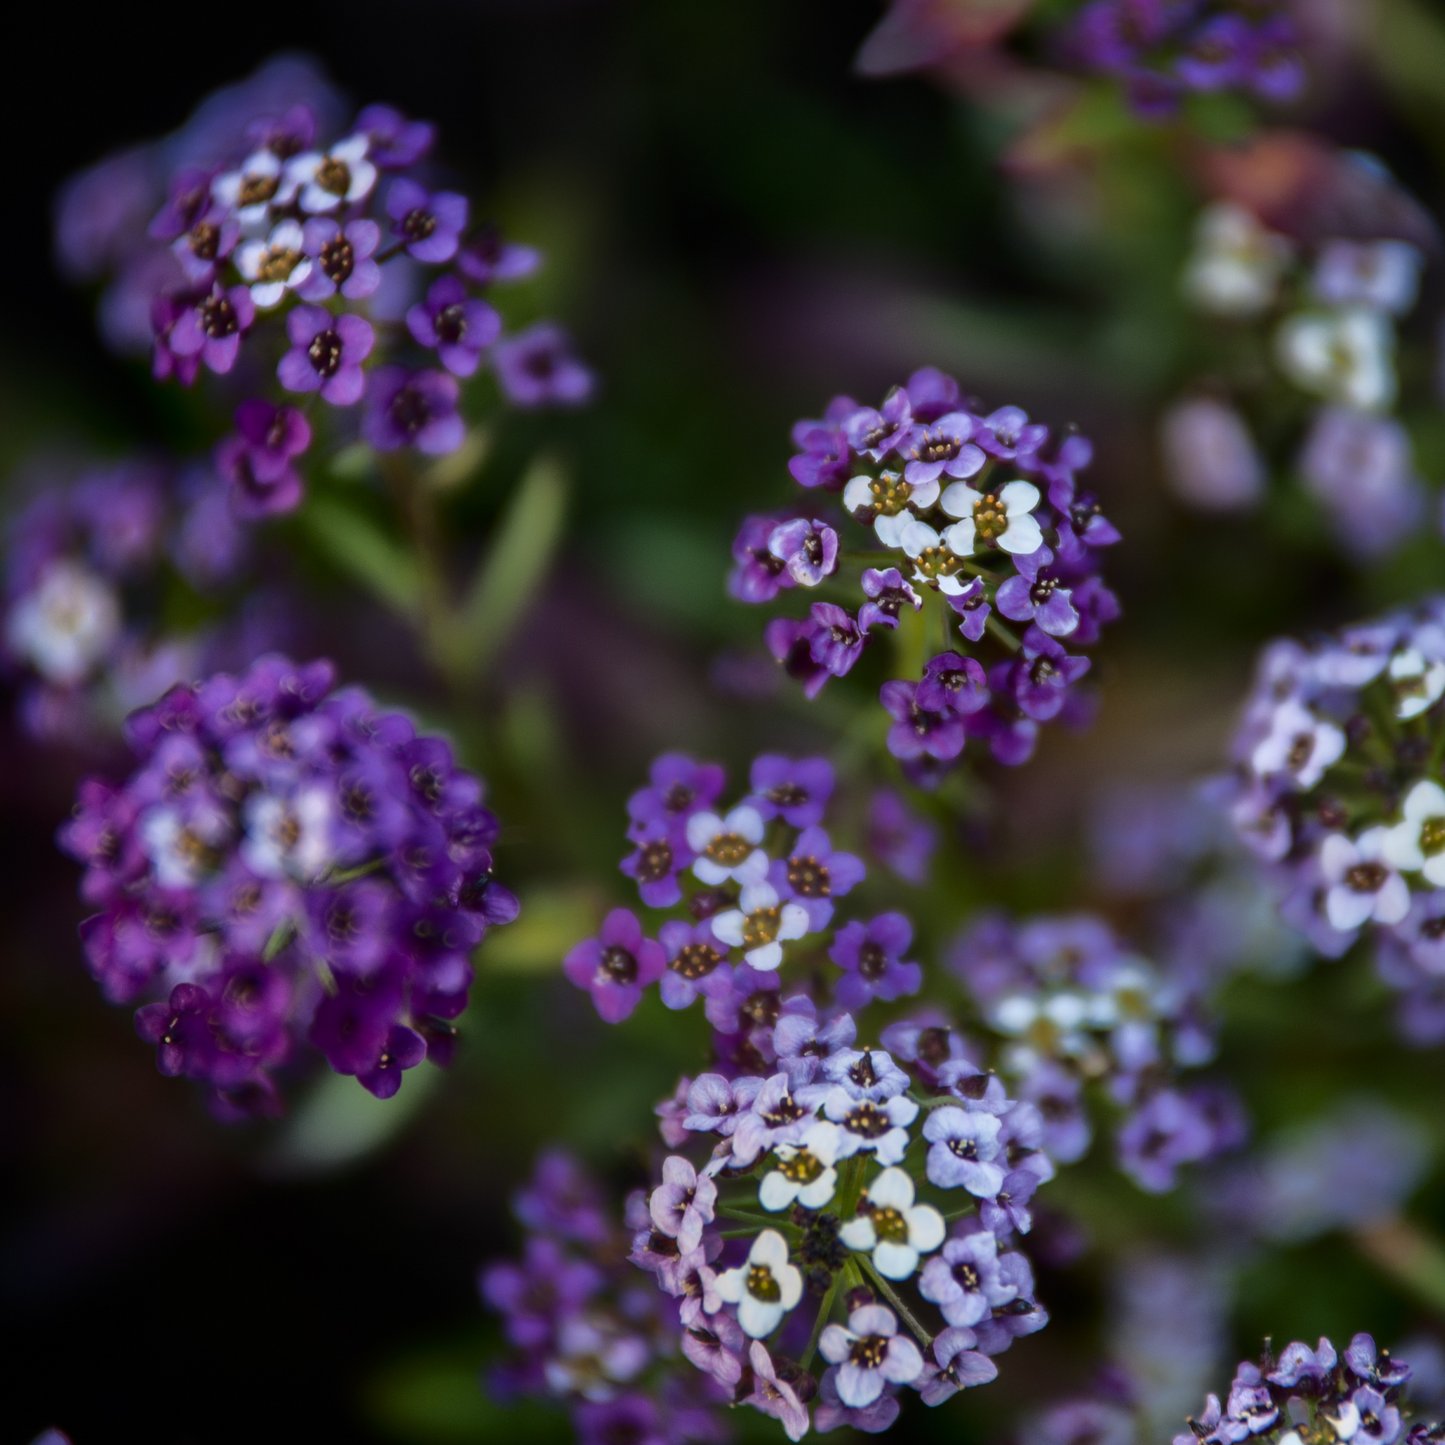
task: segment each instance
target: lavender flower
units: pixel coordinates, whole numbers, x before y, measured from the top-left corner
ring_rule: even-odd
[[[840,1402],[849,1408],[861,1409],[873,1404],[883,1392],[885,1383],[908,1384],[922,1373],[923,1361],[916,1344],[908,1337],[899,1333],[896,1317],[891,1310],[875,1304],[861,1307],[850,1314],[847,1327],[835,1324],[826,1327],[819,1339],[819,1350],[825,1359],[838,1366],[836,1385]]]
[[[461,446],[465,433],[464,423],[457,413],[458,387],[454,377],[434,370],[411,372],[400,366],[384,366],[372,373],[367,383],[368,405],[362,425],[363,437],[379,451],[392,451],[410,445],[431,456],[449,453]]]
[[[502,391],[511,404],[523,409],[533,409],[549,405],[569,407],[582,405],[592,398],[596,385],[594,375],[575,355],[570,340],[561,328],[551,323],[540,323],[514,335],[501,339],[492,347],[492,360]]]
[[[878,789],[873,796],[869,818],[869,848],[898,877],[918,887],[928,882],[932,856],[938,846],[939,832],[934,826],[910,812],[900,796],[892,789]]]
[[[469,215],[469,204],[465,196],[451,192],[430,193],[410,179],[400,178],[393,181],[386,200],[386,209],[393,222],[392,230],[414,259],[431,264],[446,262],[456,254],[462,232],[466,229]]]
[[[829,956],[845,974],[835,987],[838,1000],[845,1008],[857,1010],[876,997],[890,1001],[919,991],[922,984],[922,970],[916,963],[904,962],[901,957],[912,941],[912,925],[901,913],[885,913],[865,924],[854,920],[836,933]]]
[[[360,365],[370,354],[376,338],[372,326],[362,318],[346,313],[335,317],[320,307],[305,306],[292,311],[287,319],[287,333],[291,346],[277,366],[277,377],[288,391],[303,393],[317,390],[325,400],[336,406],[350,406],[359,400],[367,384]]]
[[[304,225],[302,235],[303,249],[312,262],[308,275],[296,285],[298,295],[308,302],[322,302],[339,293],[349,301],[361,300],[374,294],[382,282],[380,265],[374,258],[381,241],[380,227],[372,220],[362,219],[352,221],[343,228],[333,219],[312,216]]]
[[[479,367],[483,350],[495,340],[501,329],[501,319],[492,307],[482,301],[468,298],[463,284],[453,276],[441,276],[428,289],[425,302],[412,307],[407,314],[407,326],[420,346],[437,349],[439,358],[448,371],[457,376],[470,377]]]
[[[617,1023],[629,1016],[640,1000],[643,989],[663,976],[667,963],[662,944],[643,937],[640,924],[634,914],[624,909],[614,909],[605,919],[597,938],[585,940],[574,947],[565,958],[562,968],[571,982],[590,993],[599,1016],[608,1023]]]

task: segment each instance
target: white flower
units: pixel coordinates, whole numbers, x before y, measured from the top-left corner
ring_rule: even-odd
[[[1437,660],[1428,662],[1417,649],[1409,648],[1392,656],[1388,668],[1388,673],[1396,698],[1396,716],[1402,720],[1413,717],[1425,711],[1437,701],[1445,691],[1445,664]]]
[[[330,864],[332,853],[331,826],[333,803],[330,793],[322,787],[306,788],[288,800],[271,794],[252,795],[244,807],[246,835],[239,848],[246,865],[261,876],[278,878],[290,875],[307,882],[320,876]]]
[[[1288,242],[1264,228],[1249,211],[1226,202],[1207,207],[1195,225],[1195,249],[1186,267],[1183,284],[1187,297],[1201,310],[1223,316],[1250,317],[1266,311],[1276,296],[1282,267],[1289,254]]]
[[[248,230],[265,225],[271,200],[276,197],[282,183],[282,163],[270,149],[261,149],[248,156],[239,169],[219,175],[212,181],[211,194],[219,202],[232,210],[239,223]]]
[[[366,157],[370,139],[364,135],[353,135],[333,146],[326,153],[310,152],[297,156],[287,163],[281,199],[287,202],[299,192],[301,209],[310,214],[329,212],[342,203],[350,204],[367,196],[376,183],[377,169]]]
[[[1357,304],[1376,307],[1401,316],[1414,305],[1423,257],[1418,249],[1406,242],[1389,240],[1367,243],[1333,240],[1322,246],[1313,279],[1314,292],[1325,303],[1335,305]]]
[[[931,526],[915,518],[908,521],[900,531],[898,544],[915,564],[913,580],[931,585],[947,595],[961,595],[969,584],[957,575],[965,558],[972,551],[972,534],[964,533],[953,539],[956,527],[949,527],[941,537]],[[962,542],[965,550],[960,552],[952,546],[952,539]]]
[[[174,807],[157,806],[147,809],[140,818],[139,835],[143,850],[154,866],[157,882],[163,887],[182,888],[195,886],[213,869],[217,861],[217,846],[224,842],[229,831],[224,815],[217,809],[198,806],[185,820]]]
[[[279,303],[288,289],[300,287],[310,275],[313,263],[304,253],[304,238],[302,228],[296,220],[287,218],[275,226],[265,241],[258,239],[245,242],[236,250],[235,263],[243,278],[251,283],[251,296],[257,307],[271,307]]]
[[[744,960],[753,968],[764,971],[774,969],[781,963],[783,955],[782,943],[803,937],[809,930],[809,915],[801,905],[794,903],[780,904],[779,895],[770,883],[764,882],[747,883],[742,890],[739,908],[715,915],[711,921],[714,937],[731,947],[745,948]]]
[[[1331,834],[1324,839],[1319,852],[1320,870],[1329,886],[1325,899],[1325,912],[1331,926],[1339,932],[1350,932],[1370,920],[1386,925],[1400,922],[1409,910],[1410,894],[1404,879],[1384,860],[1384,845],[1391,830],[1379,825],[1366,830],[1353,842],[1343,834]]]
[[[873,1265],[886,1279],[901,1280],[910,1277],[917,1267],[921,1254],[937,1249],[945,1237],[944,1221],[937,1210],[928,1205],[914,1205],[915,1190],[912,1178],[899,1167],[884,1168],[865,1193],[857,1216],[839,1228],[839,1238],[852,1250],[872,1252]]]
[[[1393,402],[1397,388],[1393,361],[1394,331],[1385,315],[1373,309],[1354,307],[1328,313],[1299,313],[1284,320],[1276,336],[1276,355],[1282,369],[1301,388],[1358,410],[1384,410]]]
[[[774,1150],[780,1166],[764,1175],[759,1192],[759,1202],[764,1209],[773,1212],[788,1208],[796,1201],[808,1209],[820,1209],[832,1199],[837,1184],[837,1170],[833,1167],[840,1153],[841,1135],[836,1124],[820,1120],[810,1126],[798,1145],[778,1144]]]
[[[13,653],[29,661],[46,680],[63,685],[77,684],[106,656],[119,634],[121,619],[118,601],[108,584],[75,561],[61,560],[49,566],[37,587],[16,602],[6,621],[6,640]]]
[[[723,1300],[738,1305],[738,1323],[747,1335],[760,1339],[772,1333],[787,1312],[796,1306],[802,1295],[802,1277],[800,1271],[788,1262],[788,1245],[776,1230],[766,1229],[752,1243],[746,1266],[725,1271],[718,1275],[715,1288]]]
[[[994,545],[1010,553],[1027,554],[1036,551],[1043,542],[1041,529],[1032,514],[1040,499],[1038,488],[1025,481],[1015,479],[1000,489],[980,495],[964,482],[954,482],[943,494],[940,505],[948,515],[961,519],[943,534],[947,545],[960,555],[972,555],[980,542]]]
[[[698,856],[693,865],[694,875],[707,886],[717,886],[731,879],[743,885],[760,881],[767,875],[768,857],[758,846],[764,835],[764,821],[756,809],[744,804],[732,810],[725,819],[712,812],[695,813],[689,818],[686,831],[688,845]]]
[[[1388,831],[1381,851],[1385,862],[1397,869],[1421,872],[1426,880],[1437,887],[1445,886],[1445,790],[1432,780],[1418,782],[1406,797],[1402,808],[1403,820]]]
[[[859,1152],[870,1151],[881,1165],[901,1164],[909,1142],[908,1127],[918,1115],[918,1104],[902,1095],[879,1102],[856,1099],[840,1086],[830,1092],[824,1104],[824,1113],[841,1126],[839,1157],[850,1157]]]
[[[901,547],[903,530],[916,519],[910,508],[928,510],[938,499],[941,484],[936,480],[917,485],[907,483],[897,472],[885,471],[876,479],[866,475],[859,475],[850,480],[843,492],[843,506],[856,518],[861,511],[875,513],[873,524],[876,535],[886,547]]]
[[[1261,779],[1285,773],[1291,775],[1300,789],[1308,790],[1318,782],[1326,769],[1334,764],[1344,753],[1346,742],[1344,733],[1332,724],[1318,718],[1296,699],[1288,698],[1275,708],[1270,720],[1270,731],[1255,747],[1250,757],[1251,768]]]

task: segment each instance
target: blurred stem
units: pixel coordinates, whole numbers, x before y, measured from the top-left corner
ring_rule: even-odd
[[[1353,1240],[1364,1255],[1441,1316],[1445,1316],[1445,1246],[1426,1230],[1398,1215],[1358,1227],[1353,1232]]]
[[[870,1277],[880,1293],[889,1303],[903,1322],[914,1335],[925,1349],[932,1343],[933,1337],[914,1316],[891,1286],[881,1275],[867,1257],[858,1255],[857,1260]]]
[[[1022,645],[1019,639],[1013,634],[991,613],[986,620],[986,626],[991,635],[1001,642],[1012,652],[1017,653]]]
[[[820,1302],[817,1316],[813,1326],[808,1344],[799,1361],[801,1368],[806,1370],[810,1368],[822,1330],[826,1324],[843,1277],[844,1270],[840,1268],[839,1272],[833,1275],[828,1288]]]
[[[420,593],[420,625],[429,660],[451,680],[447,666],[443,639],[448,629],[451,610],[447,596],[435,498],[406,454],[399,452],[378,453],[378,465],[392,494],[418,566]]]

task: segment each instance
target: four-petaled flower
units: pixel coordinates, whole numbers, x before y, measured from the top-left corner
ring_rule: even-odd
[[[852,1311],[846,1327],[835,1323],[824,1328],[817,1347],[824,1358],[839,1368],[836,1381],[839,1400],[846,1406],[860,1409],[873,1403],[883,1392],[885,1383],[908,1384],[918,1378],[923,1369],[923,1358],[914,1340],[898,1331],[897,1319],[891,1310],[878,1304],[868,1304]]]
[[[778,1144],[774,1148],[778,1166],[763,1176],[759,1191],[759,1202],[764,1209],[775,1212],[791,1207],[795,1202],[808,1209],[819,1210],[833,1199],[837,1181],[836,1161],[840,1155],[841,1138],[838,1126],[822,1119],[810,1125],[800,1141],[795,1144]]]
[[[644,938],[637,917],[627,909],[614,909],[605,919],[597,937],[580,942],[565,956],[563,970],[571,982],[590,993],[598,1013],[608,1023],[620,1023],[633,1011],[645,987],[661,978],[666,968],[666,958],[662,946],[658,942]]]
[[[980,494],[962,482],[955,483],[943,492],[939,503],[946,515],[960,519],[943,534],[950,549],[961,556],[971,556],[980,545],[992,546],[1017,555],[1034,553],[1044,544],[1039,522],[1032,514],[1040,499],[1038,489],[1031,483],[1016,479],[995,490]]]
[[[839,1227],[839,1238],[854,1251],[871,1252],[873,1265],[883,1277],[895,1280],[908,1279],[917,1268],[921,1255],[937,1249],[944,1239],[945,1230],[942,1216],[932,1206],[915,1204],[915,1184],[909,1175],[899,1167],[887,1167],[872,1181],[859,1204],[858,1216]]]
[[[724,1301],[738,1305],[737,1319],[744,1332],[756,1340],[771,1334],[781,1322],[785,1314],[797,1306],[802,1294],[802,1275],[789,1261],[788,1246],[782,1235],[773,1229],[764,1229],[754,1240],[745,1265],[719,1273],[716,1282],[717,1292]]]
[[[798,903],[781,901],[777,890],[768,881],[746,883],[741,892],[739,907],[718,913],[711,920],[711,929],[714,937],[726,945],[743,949],[745,962],[755,970],[764,971],[776,969],[783,959],[782,943],[803,937],[810,929],[809,916],[805,908]]]

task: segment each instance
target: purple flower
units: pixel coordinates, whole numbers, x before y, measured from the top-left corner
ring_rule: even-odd
[[[726,961],[727,950],[718,946],[709,920],[694,926],[682,921],[672,920],[663,924],[659,932],[659,941],[666,954],[667,970],[662,976],[660,991],[663,1004],[673,1010],[687,1008],[698,996],[713,997],[730,993],[733,971]]]
[[[301,393],[319,390],[323,398],[335,406],[349,406],[360,400],[366,384],[361,365],[373,348],[375,337],[371,324],[360,317],[345,313],[335,317],[320,307],[302,306],[288,314],[286,326],[291,346],[278,364],[277,377],[287,390]]]
[[[782,562],[793,580],[803,586],[813,587],[837,570],[838,534],[824,523],[799,518],[777,525],[769,535],[767,546],[770,554]]]
[[[698,764],[686,754],[667,753],[656,757],[649,769],[649,786],[632,794],[628,800],[629,836],[635,839],[647,825],[660,822],[668,825],[683,824],[695,813],[711,810],[725,786],[725,773],[720,765],[713,763]]]
[[[784,558],[774,555],[769,549],[769,540],[779,524],[771,517],[755,515],[745,517],[732,546],[732,555],[736,565],[728,579],[728,593],[741,602],[756,604],[772,600],[781,589],[794,587],[795,583]]]
[[[627,909],[614,909],[605,919],[598,937],[580,942],[566,956],[563,963],[564,974],[577,986],[590,992],[599,1016],[609,1023],[619,1023],[633,1011],[645,987],[661,978],[666,968],[666,958],[661,944],[644,938],[637,917]]]
[[[865,633],[877,625],[896,628],[899,614],[904,605],[910,605],[916,611],[921,610],[922,600],[912,586],[904,580],[898,568],[889,568],[883,571],[868,567],[862,574],[861,583],[868,600],[859,611],[859,627]]]
[[[875,997],[890,1001],[920,991],[923,972],[918,964],[900,960],[912,942],[912,928],[908,919],[899,913],[886,913],[876,917],[867,924],[854,920],[836,933],[829,958],[845,972],[835,990],[840,1005],[851,1010],[860,1009]]]
[[[842,427],[859,409],[851,398],[840,396],[831,401],[823,419],[799,421],[792,429],[792,440],[801,453],[791,458],[788,465],[790,473],[799,484],[806,488],[822,487],[830,491],[840,491],[847,481],[850,467],[850,452]]]
[[[742,1355],[747,1341],[740,1327],[732,1316],[720,1310],[696,1317],[684,1327],[681,1343],[682,1352],[692,1364],[724,1386],[734,1386],[741,1380],[743,1371]]]
[[[956,594],[946,594],[946,600],[959,619],[959,630],[967,641],[977,642],[982,636],[992,608],[987,599],[982,579],[975,578]]]
[[[1014,1230],[1028,1234],[1032,1223],[1032,1217],[1028,1205],[1040,1181],[1038,1173],[1028,1169],[1016,1169],[1006,1174],[994,1197],[981,1199],[978,1213],[983,1225],[1000,1238],[1005,1238]],[[1012,1256],[1005,1255],[1004,1262],[1016,1257],[1022,1259],[1022,1255]]]
[[[343,230],[333,218],[310,217],[303,228],[303,250],[313,263],[309,275],[297,288],[298,295],[308,302],[322,302],[339,293],[350,301],[372,296],[381,283],[381,269],[374,257],[380,243],[381,233],[377,223],[367,219],[352,220]]]
[[[495,226],[486,226],[462,246],[457,255],[455,264],[461,274],[478,285],[486,285],[519,281],[533,274],[541,265],[541,253],[532,247],[505,241]]]
[[[917,701],[918,685],[902,681],[889,681],[880,688],[880,700],[884,708],[895,720],[888,733],[887,744],[890,753],[902,759],[915,759],[926,755],[944,762],[953,759],[962,751],[966,736],[962,719],[955,714],[926,710]]]
[[[839,1366],[829,1366],[818,1383],[818,1396],[814,1414],[814,1424],[819,1434],[829,1433],[842,1427],[868,1434],[880,1434],[889,1430],[898,1418],[900,1407],[896,1397],[899,1387],[891,1384],[868,1406],[861,1408],[851,1407],[843,1403],[838,1391]]]
[[[240,225],[228,217],[224,208],[212,205],[203,212],[189,229],[172,242],[171,250],[187,280],[193,285],[209,287],[215,278],[216,268],[231,256],[240,238]]]
[[[681,890],[677,880],[678,872],[690,865],[694,858],[681,832],[660,820],[632,827],[629,831],[636,850],[619,863],[620,870],[637,881],[640,899],[650,908],[669,908],[681,899]]]
[[[1076,1077],[1053,1062],[1045,1060],[1030,1071],[1020,1083],[1019,1097],[1037,1106],[1044,1122],[1043,1146],[1051,1157],[1061,1163],[1072,1163],[1083,1156],[1092,1141],[1092,1130],[1083,1107],[1081,1084]]]
[[[735,1132],[742,1117],[748,1113],[762,1088],[763,1080],[759,1078],[741,1078],[730,1081],[719,1074],[706,1073],[699,1076],[689,1088],[687,1096],[688,1113],[684,1122],[687,1129],[697,1132],[714,1132],[728,1138]]]
[[[698,1176],[692,1164],[682,1156],[671,1156],[664,1162],[661,1183],[649,1197],[649,1211],[654,1226],[670,1238],[676,1239],[680,1252],[686,1254],[700,1247],[704,1226],[713,1220],[718,1188],[711,1178]]]
[[[957,411],[961,392],[956,380],[931,365],[917,370],[909,377],[906,386],[914,419],[925,424],[936,420],[949,413]]]
[[[1024,635],[1022,659],[1009,666],[1005,685],[1021,712],[1029,719],[1039,722],[1046,721],[1058,715],[1064,704],[1068,688],[1088,671],[1091,665],[1089,658],[1068,655],[1060,644],[1033,624]]]
[[[797,1442],[806,1434],[809,1427],[808,1411],[791,1384],[779,1376],[769,1353],[760,1340],[753,1340],[748,1351],[753,1371],[753,1390],[745,1401],[761,1412],[779,1420],[790,1440]]]
[[[915,699],[917,706],[927,711],[962,716],[977,712],[988,703],[988,694],[984,670],[976,660],[950,652],[935,656],[926,663],[923,676],[917,685]]]
[[[225,438],[217,444],[214,453],[216,469],[228,484],[228,500],[231,511],[236,517],[251,520],[292,511],[299,505],[303,494],[302,478],[288,462],[278,471],[264,477],[258,474],[256,452],[245,436],[238,434]],[[269,473],[269,462],[262,462]]]
[[[469,203],[466,197],[457,193],[443,191],[431,193],[411,179],[399,178],[393,181],[386,202],[387,213],[392,219],[392,231],[414,259],[430,264],[446,262],[456,254],[469,217]]]
[[[878,462],[908,435],[912,424],[911,402],[905,387],[894,387],[888,395],[881,410],[859,406],[844,419],[842,430],[849,447],[855,452]],[[830,418],[834,410],[830,406]]]
[[[978,1228],[966,1233],[956,1225],[955,1234],[925,1266],[919,1281],[919,1290],[923,1298],[938,1305],[948,1325],[958,1327],[971,1326],[990,1316],[994,1310],[1011,1303],[1019,1295],[1016,1283],[1005,1280],[1000,1270],[996,1237],[990,1230]]]
[[[354,131],[369,138],[369,158],[381,169],[402,169],[412,166],[426,157],[434,141],[435,127],[429,122],[408,120],[404,114],[393,107],[383,104],[373,104],[364,108],[356,118]]]
[[[1241,16],[1226,14],[1212,17],[1192,33],[1175,63],[1175,72],[1188,88],[1204,92],[1219,90],[1238,84],[1243,77],[1253,39],[1252,27]]]
[[[812,642],[819,631],[819,625],[810,617],[804,620],[773,618],[764,627],[764,641],[768,650],[792,677],[800,682],[805,698],[814,699],[833,674],[828,668],[815,661]]]
[[[1369,1384],[1388,1389],[1406,1383],[1412,1372],[1407,1364],[1392,1359],[1388,1350],[1377,1350],[1373,1336],[1362,1332],[1354,1335],[1344,1354],[1345,1363],[1357,1378]]]
[[[1044,632],[1052,636],[1064,636],[1074,632],[1080,617],[1071,602],[1070,588],[1061,586],[1057,570],[1049,567],[1054,553],[1045,545],[1033,553],[1015,556],[1014,560],[1019,574],[1010,578],[999,587],[996,601],[1001,614],[1015,622],[1033,622]]]
[[[495,340],[501,329],[501,317],[485,302],[468,297],[464,285],[454,276],[445,275],[434,281],[428,290],[425,303],[418,303],[407,312],[407,326],[419,346],[436,348],[443,365],[456,376],[469,377],[478,369],[483,349]]]
[[[846,676],[861,655],[866,639],[856,620],[843,608],[831,603],[814,603],[810,611],[814,629],[809,643],[813,661],[833,676]]]
[[[997,1379],[997,1368],[988,1357],[973,1348],[978,1343],[975,1331],[965,1327],[950,1327],[936,1336],[925,1357],[924,1368],[915,1384],[925,1404],[934,1408],[961,1390]]]
[[[259,480],[270,481],[289,469],[292,459],[307,451],[311,441],[311,428],[300,412],[289,406],[276,407],[259,397],[245,400],[237,407],[234,418],[238,432],[247,444],[252,472]]]
[[[564,1149],[552,1147],[538,1156],[531,1181],[513,1198],[513,1212],[524,1226],[535,1232],[592,1245],[603,1244],[609,1240],[611,1232],[601,1207],[600,1197],[596,1184],[573,1156]]]
[[[1318,1351],[1311,1350],[1305,1344],[1298,1342],[1290,1343],[1280,1355],[1277,1368],[1266,1377],[1273,1384],[1293,1388],[1306,1379],[1315,1382],[1324,1381],[1335,1367],[1338,1358],[1335,1350],[1328,1338],[1320,1337]]]
[[[965,479],[978,474],[987,459],[981,449],[970,441],[975,429],[973,419],[965,412],[950,412],[929,425],[914,425],[895,446],[900,455],[910,458],[904,468],[904,479],[912,486],[924,486],[945,475],[955,479]]]
[[[466,428],[456,409],[459,391],[455,378],[435,370],[412,372],[401,366],[387,365],[372,373],[367,388],[368,407],[362,424],[362,435],[376,450],[387,451],[410,445],[431,456],[450,453],[462,445]]]
[[[1004,1168],[995,1161],[999,1155],[999,1120],[991,1114],[948,1105],[934,1110],[925,1122],[922,1132],[931,1145],[927,1162],[927,1178],[939,1188],[964,1188],[977,1197],[990,1198],[996,1195],[1004,1179]]]
[[[580,406],[590,400],[596,387],[593,373],[576,357],[569,337],[558,325],[544,322],[496,342],[492,349],[493,364],[504,395],[511,404],[524,410],[547,406]]]
[[[899,1332],[895,1314],[882,1305],[870,1304],[851,1311],[847,1327],[830,1323],[819,1337],[818,1348],[823,1357],[838,1368],[836,1380],[839,1401],[849,1408],[862,1409],[872,1405],[884,1392],[885,1384],[908,1384],[917,1378],[923,1370],[923,1359],[913,1339]]]
[[[778,754],[762,754],[754,760],[750,773],[750,794],[746,800],[766,822],[779,816],[793,828],[806,829],[820,822],[834,788],[834,772],[831,764],[821,757],[793,760]]]
[[[1415,467],[1410,436],[1396,420],[1373,416],[1349,408],[1330,406],[1319,410],[1300,455],[1299,465],[1307,490],[1327,509],[1340,544],[1354,557],[1369,561],[1394,551],[1416,530],[1424,510],[1424,492]]]
[[[820,1023],[813,1014],[802,1012],[785,1012],[780,1016],[774,1029],[773,1041],[778,1063],[787,1075],[790,1089],[800,1089],[813,1082],[823,1061],[841,1049],[849,1046],[856,1040],[856,1026],[851,1016],[845,1013],[825,1023]]]
[[[1120,1166],[1142,1189],[1152,1193],[1165,1193],[1174,1186],[1179,1165],[1207,1157],[1213,1145],[1213,1132],[1198,1108],[1180,1093],[1166,1089],[1155,1094],[1140,1107],[1118,1133]]]
[[[808,914],[809,930],[816,932],[826,928],[833,914],[832,898],[844,896],[866,875],[864,865],[853,855],[834,851],[826,832],[815,825],[804,829],[794,846],[792,855],[785,860],[777,859],[770,865],[769,880],[785,902],[790,899],[800,904]]]
[[[206,295],[179,310],[169,325],[163,338],[166,348],[178,358],[189,360],[199,357],[206,367],[218,374],[227,374],[235,364],[242,336],[250,329],[255,317],[255,306],[248,287],[238,286],[225,290],[217,282]]]
[[[884,788],[875,791],[871,802],[868,825],[868,847],[875,857],[901,879],[920,887],[928,881],[932,856],[938,846],[939,834],[935,826],[912,813],[896,791]]]

